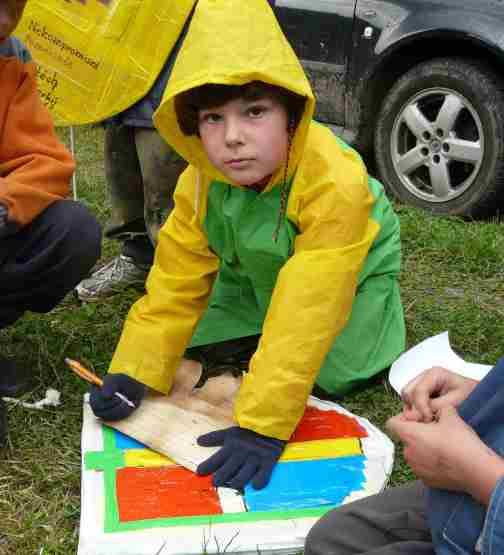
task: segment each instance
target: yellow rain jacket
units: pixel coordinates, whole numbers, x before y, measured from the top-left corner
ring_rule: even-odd
[[[190,164],[177,185],[174,210],[161,231],[155,261],[147,282],[147,294],[131,308],[109,372],[123,372],[161,392],[169,392],[175,372],[187,347],[259,333],[263,334],[235,402],[235,416],[239,425],[264,435],[288,440],[300,418],[315,381],[328,391],[344,393],[389,365],[404,347],[404,323],[397,282],[400,262],[399,224],[378,182],[369,178],[360,157],[323,126],[311,121],[315,102],[304,72],[265,0],[200,0],[154,122],[164,137]],[[182,92],[206,83],[243,84],[256,79],[286,88],[306,98],[306,108],[292,143],[288,173],[290,189],[286,214],[276,243],[272,238],[278,219],[284,168],[279,168],[261,194],[230,182],[211,165],[197,136],[185,137],[178,127],[173,99]]]

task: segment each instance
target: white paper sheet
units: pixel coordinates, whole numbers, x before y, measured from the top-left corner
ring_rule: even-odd
[[[434,366],[440,366],[469,378],[481,380],[493,366],[466,362],[452,350],[449,340],[449,332],[445,331],[437,335],[427,338],[401,355],[392,365],[389,374],[389,382],[399,395],[406,385],[424,371]]]

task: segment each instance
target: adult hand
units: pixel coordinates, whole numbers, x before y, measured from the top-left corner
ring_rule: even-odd
[[[238,427],[232,427],[227,429],[217,431],[202,435],[198,439],[198,444],[204,446],[223,446],[220,450],[199,465],[196,472],[200,475],[213,474],[213,483],[215,487],[224,486],[236,489],[242,489],[250,480],[254,489],[261,489],[266,486],[270,479],[273,469],[282,453],[286,443],[285,441],[259,434],[250,430]]]
[[[112,421],[120,420],[130,415],[140,404],[146,392],[146,386],[134,379],[124,374],[107,374],[104,379],[102,388],[92,386],[90,392],[90,404],[93,411],[96,416],[105,420]],[[118,393],[132,402],[134,406],[131,406],[115,394]]]
[[[454,407],[448,406],[440,409],[438,413],[438,420],[429,423],[415,422],[408,420],[401,414],[387,420],[387,429],[398,437],[404,444],[404,456],[414,473],[430,487],[458,491],[465,491],[482,503],[487,504],[497,481],[504,475],[504,460],[482,442],[478,436],[460,417]]]
[[[404,404],[403,415],[405,419],[420,422],[431,422],[438,411],[445,407],[456,407],[470,394],[478,382],[441,367],[432,367],[407,384],[402,390],[401,395]]]

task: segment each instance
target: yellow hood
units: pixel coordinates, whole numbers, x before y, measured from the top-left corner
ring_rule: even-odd
[[[282,87],[307,98],[306,105],[302,120],[296,131],[290,154],[289,176],[296,167],[302,155],[309,124],[313,114],[315,103],[313,93],[299,61],[283,33],[267,0],[199,0],[185,40],[178,56],[161,104],[154,116],[154,123],[167,142],[190,163],[211,177],[229,182],[228,178],[219,173],[208,159],[198,136],[185,136],[179,128],[176,116],[174,99],[180,93],[207,84],[241,85],[256,80]],[[272,177],[271,184],[282,180],[283,168]]]

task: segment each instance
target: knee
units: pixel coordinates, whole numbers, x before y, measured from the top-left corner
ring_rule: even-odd
[[[93,266],[100,256],[101,250],[101,228],[97,221],[87,208],[79,202],[64,200],[66,201],[57,202],[50,206],[52,223],[57,229],[57,234],[62,242],[61,246],[69,258],[85,272]]]
[[[320,521],[318,521],[309,531],[305,541],[304,555],[325,555],[322,546],[325,542],[322,540],[320,528]]]
[[[347,520],[345,506],[332,510],[315,523],[308,533],[305,543],[304,555],[341,555],[349,552],[345,547],[345,543],[343,539],[345,535],[345,531],[350,524]]]

